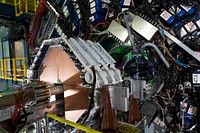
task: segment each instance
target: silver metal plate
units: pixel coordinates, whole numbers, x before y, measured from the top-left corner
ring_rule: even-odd
[[[113,97],[109,100],[111,100],[111,103],[114,109],[121,111],[127,112],[129,109],[129,98],[125,98],[119,97],[120,98],[114,97]]]
[[[126,111],[125,112],[129,110],[129,88],[125,87],[113,86],[109,86],[109,90],[111,103],[114,109],[122,111]]]
[[[125,87],[113,86],[109,86],[109,89],[110,97],[124,97],[129,98],[129,88]]]
[[[127,39],[128,35],[128,33],[126,29],[127,28],[125,28],[114,20],[113,20],[110,25],[108,29],[109,32],[121,41],[123,42]]]
[[[131,22],[132,29],[136,31],[138,33],[145,38],[150,41],[150,40],[156,32],[157,30],[158,32],[158,28],[154,26],[142,18],[138,16],[135,16],[133,19],[132,24]]]
[[[144,80],[132,80],[131,78],[130,82],[131,80],[131,93],[132,93],[134,98],[140,99],[143,100],[143,91],[146,87],[146,81]]]
[[[192,56],[198,60],[199,62],[200,60],[200,56],[199,56],[195,53],[196,52],[191,49],[186,45],[179,40],[168,32],[169,31],[163,30],[164,34],[171,40],[176,43],[176,44],[187,52]]]

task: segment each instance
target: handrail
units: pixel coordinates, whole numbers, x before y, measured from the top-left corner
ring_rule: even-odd
[[[8,58],[10,59],[1,59],[0,62],[0,77],[1,79],[5,79],[17,81],[22,81],[22,77],[25,77],[26,75],[26,58],[10,58],[12,59]]]
[[[50,113],[46,113],[45,116],[58,121],[65,124],[70,126],[81,130],[86,132],[93,133],[103,133],[101,132],[87,127],[73,122],[60,117],[54,115]]]
[[[0,59],[0,78],[4,78],[4,65],[2,64],[4,64],[2,59],[1,61]]]
[[[15,16],[17,17],[25,13],[34,13],[38,10],[37,9],[39,2],[38,0],[0,0],[0,5],[1,3],[9,5],[14,7],[15,12]]]

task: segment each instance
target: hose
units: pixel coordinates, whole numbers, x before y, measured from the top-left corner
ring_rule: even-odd
[[[134,53],[138,53],[138,51],[135,45],[134,35],[133,37],[131,31],[129,24],[129,21],[133,20],[131,19],[133,18],[129,15],[127,14],[125,15],[124,16],[124,21],[125,19],[126,26],[128,33],[131,45],[132,45],[133,51]]]
[[[141,49],[143,50],[147,47],[151,47],[154,48],[154,49],[157,53],[168,69],[170,66],[170,65],[159,49],[155,44],[151,43],[146,43],[142,45]]]

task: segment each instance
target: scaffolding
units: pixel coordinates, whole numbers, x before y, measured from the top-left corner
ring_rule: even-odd
[[[38,3],[39,5],[39,0],[0,0],[0,5],[1,3],[4,4],[9,5],[14,7],[15,11],[15,16],[17,17],[25,13],[35,13],[37,9]]]
[[[6,80],[21,81],[23,81],[23,78],[26,77],[26,58],[14,58],[10,59],[11,58],[7,59],[1,59],[0,62],[0,78]]]

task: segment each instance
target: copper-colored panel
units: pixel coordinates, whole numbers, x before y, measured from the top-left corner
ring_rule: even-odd
[[[49,83],[53,83],[57,82],[58,78],[61,82],[65,83],[72,84],[81,84],[82,81],[79,76],[80,71],[76,68],[74,63],[70,58],[60,47],[56,46],[55,47],[51,47],[46,55],[46,56],[42,64],[40,76],[40,79],[44,81]],[[68,79],[71,79],[70,80],[70,82],[67,82]],[[75,75],[77,75],[78,76],[73,76]],[[74,78],[72,79],[69,78],[73,78],[72,77]]]
[[[130,98],[130,106],[128,118],[128,122],[132,124],[135,124],[135,122],[139,122],[140,120],[140,115],[138,107],[138,100],[134,98],[133,97],[132,95]]]
[[[118,132],[117,129],[118,131],[117,127],[118,128],[116,115],[114,110],[112,108],[110,100],[110,95],[108,90],[108,86],[103,86],[102,91],[103,89],[103,110],[104,108],[103,112],[102,125],[101,127],[103,132],[106,133],[116,133]]]
[[[66,117],[71,116],[74,118],[70,117],[68,118],[69,120],[76,121],[84,111],[84,110],[88,108],[89,104],[88,96],[91,92],[91,88],[87,88],[81,87],[82,83],[82,81],[80,77],[80,71],[76,68],[74,63],[66,53],[59,48],[61,47],[55,46],[56,47],[51,47],[46,55],[41,67],[40,72],[40,80],[44,81],[50,84],[56,83],[58,79],[64,84],[65,93],[65,105]]]

